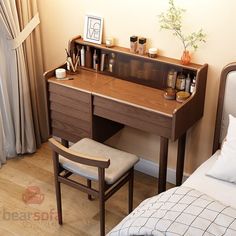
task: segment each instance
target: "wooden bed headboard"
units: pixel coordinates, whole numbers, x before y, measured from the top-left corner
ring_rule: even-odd
[[[228,115],[231,114],[235,117],[236,117],[236,62],[233,62],[224,67],[221,73],[218,101],[216,120],[213,147],[212,153],[215,153],[216,150],[220,148],[220,144],[221,144],[226,135],[228,125],[228,121],[229,119]]]

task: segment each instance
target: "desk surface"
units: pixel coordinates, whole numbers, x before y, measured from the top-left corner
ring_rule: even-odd
[[[183,104],[179,103],[174,100],[167,100],[163,98],[163,91],[161,90],[134,83],[119,79],[109,76],[84,70],[80,70],[79,74],[73,75],[74,80],[57,80],[54,76],[47,81],[58,84],[68,87],[93,94],[98,96],[105,97],[128,104],[158,113],[170,117],[172,117],[176,109],[180,108]]]

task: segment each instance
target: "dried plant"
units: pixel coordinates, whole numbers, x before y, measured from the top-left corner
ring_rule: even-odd
[[[183,14],[186,10],[175,6],[174,1],[175,0],[169,0],[169,8],[166,13],[161,13],[159,16],[160,27],[161,29],[165,29],[173,31],[173,35],[174,35],[180,39],[183,45],[185,51],[189,48],[193,48],[195,51],[198,47],[199,42],[205,42],[206,35],[201,28],[198,32],[194,32],[188,35],[185,35],[182,30],[182,22]]]

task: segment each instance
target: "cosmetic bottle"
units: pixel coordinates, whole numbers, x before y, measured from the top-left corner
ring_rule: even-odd
[[[176,89],[181,91],[185,90],[185,86],[186,80],[185,76],[182,72],[177,76],[176,85]]]
[[[102,52],[101,57],[100,70],[103,71],[104,71],[105,67],[105,63],[106,55],[107,54],[103,53]]]
[[[157,48],[150,48],[148,52],[149,52],[148,56],[151,58],[156,58],[157,56]]]
[[[93,68],[92,61],[92,53],[90,47],[91,46],[86,46],[86,54],[85,59],[86,57],[85,66],[88,68]]]
[[[194,77],[192,82],[190,86],[190,92],[191,94],[195,92],[196,86],[196,77]]]
[[[138,53],[141,55],[145,55],[146,51],[146,38],[140,38],[139,40],[138,49]]]
[[[95,48],[93,55],[93,69],[98,70],[98,56]]]
[[[186,79],[185,88],[186,93],[187,92],[190,92],[191,79],[189,73]]]
[[[109,72],[113,73],[114,72],[115,62],[115,53],[111,53],[111,57],[109,61]]]
[[[131,36],[130,39],[130,52],[135,53],[136,53],[137,49],[138,42],[137,44],[138,37],[136,36]]]
[[[168,72],[167,81],[167,86],[168,88],[172,88],[175,89],[176,84],[177,72],[173,69]]]
[[[83,45],[81,51],[80,49],[81,59],[81,66],[83,66],[84,68],[85,64],[85,50]]]

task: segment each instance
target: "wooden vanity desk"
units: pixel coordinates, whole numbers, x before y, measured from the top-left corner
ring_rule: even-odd
[[[139,64],[145,68],[145,65],[158,74],[148,82],[145,73],[140,72],[143,78],[139,76],[135,82],[135,77],[130,75],[123,77],[124,72],[117,70],[114,74],[107,71],[101,72],[96,72],[93,70],[80,69],[79,73],[72,76],[75,79],[66,81],[57,80],[54,76],[54,70],[45,73],[45,78],[48,82],[48,91],[50,108],[50,125],[52,134],[61,138],[63,142],[66,146],[68,141],[75,142],[84,137],[89,137],[98,141],[102,142],[109,138],[126,125],[137,129],[156,134],[160,136],[160,152],[159,167],[158,190],[159,193],[165,190],[166,184],[167,161],[168,157],[168,143],[169,139],[173,141],[178,140],[178,147],[176,173],[176,184],[180,185],[182,181],[184,163],[186,132],[194,123],[202,117],[204,108],[204,103],[207,72],[207,64],[202,66],[193,64],[186,66],[181,65],[179,61],[174,59],[164,58],[151,59],[147,57],[129,53],[127,49],[117,48],[106,48],[102,45],[97,45],[85,42],[80,39],[75,41],[79,46],[84,45],[88,45],[97,50],[102,50],[98,53],[105,53],[109,56],[110,51],[117,53],[117,66],[122,65],[120,68],[124,68],[128,65]],[[189,99],[182,103],[179,103],[174,100],[166,100],[163,96],[163,90],[166,85],[166,79],[168,71],[172,68],[196,76],[196,91]],[[155,66],[153,70],[150,65]],[[125,67],[122,60],[125,60]],[[135,60],[139,61],[134,63]]]

